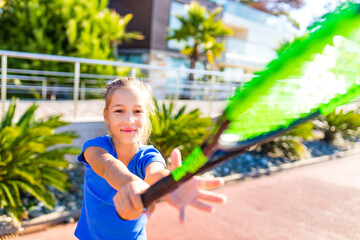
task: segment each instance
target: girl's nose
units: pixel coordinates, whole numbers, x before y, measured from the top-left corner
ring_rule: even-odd
[[[125,118],[125,122],[129,124],[133,124],[135,121],[135,119],[132,113],[127,113],[129,114],[126,114]]]

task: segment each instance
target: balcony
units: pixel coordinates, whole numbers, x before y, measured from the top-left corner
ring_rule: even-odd
[[[257,23],[261,25],[265,25],[268,27],[274,28],[281,31],[291,31],[289,27],[289,23],[280,18],[264,12],[258,10],[237,2],[230,1],[226,1],[224,5],[224,14],[230,14],[235,16],[239,18],[245,19],[249,21]]]
[[[267,46],[256,43],[246,41],[234,38],[228,37],[223,40],[227,50],[223,53],[219,62],[223,64],[231,64],[229,65],[239,64],[245,66],[249,66],[257,68],[262,66],[276,57],[276,51],[273,49]]]

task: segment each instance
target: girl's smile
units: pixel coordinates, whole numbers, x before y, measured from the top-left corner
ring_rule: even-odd
[[[119,129],[123,132],[128,133],[132,133],[138,131],[136,129],[128,128],[124,129]]]

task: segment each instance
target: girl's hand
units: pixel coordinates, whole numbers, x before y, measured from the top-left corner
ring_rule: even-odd
[[[123,186],[117,192],[113,198],[114,203],[117,213],[122,219],[127,220],[135,219],[139,217],[143,213],[144,213],[143,209],[144,209],[141,198],[140,194],[148,188],[149,186],[147,183],[141,180],[135,180],[127,183]]]
[[[178,209],[180,213],[179,218],[181,223],[185,223],[185,208],[188,204],[202,211],[211,213],[215,211],[215,208],[207,202],[216,203],[226,203],[226,196],[221,194],[215,193],[210,191],[202,190],[203,189],[211,189],[223,186],[224,182],[222,178],[206,179],[201,178],[196,176],[191,179],[183,184],[178,188],[165,196],[165,200],[170,204]],[[172,170],[176,169],[177,167],[181,166],[181,154],[178,149],[174,149],[171,154],[171,162]]]

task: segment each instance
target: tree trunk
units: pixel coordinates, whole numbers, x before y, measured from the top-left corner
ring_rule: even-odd
[[[333,143],[335,139],[335,133],[331,131],[327,131],[325,132],[324,141],[329,143]]]
[[[196,65],[196,61],[194,57],[190,57],[190,69],[195,69]],[[189,75],[189,81],[192,81],[190,82],[194,81],[194,75],[195,74],[191,73]]]
[[[198,45],[196,42],[194,46],[194,51],[192,55],[190,57],[190,69],[195,69],[196,67],[196,63],[199,59],[199,54]],[[194,89],[195,84],[194,83],[195,80],[194,75],[193,73],[190,73],[189,75],[190,93],[189,99],[194,99],[196,94],[196,89]]]

